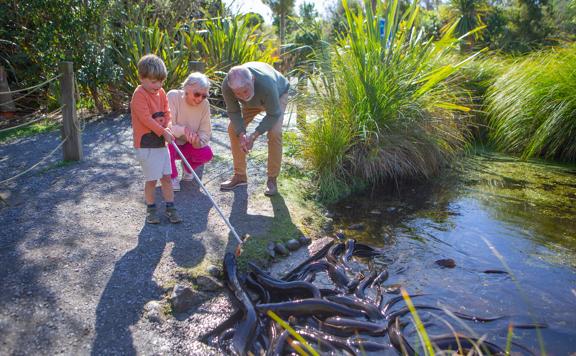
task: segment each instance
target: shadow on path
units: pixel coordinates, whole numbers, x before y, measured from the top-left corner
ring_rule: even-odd
[[[114,354],[133,355],[138,353],[134,346],[131,327],[139,321],[143,312],[145,304],[152,300],[160,300],[165,292],[163,288],[156,283],[154,276],[155,271],[161,260],[165,250],[169,244],[173,243],[171,254],[174,261],[178,266],[189,268],[198,265],[203,259],[206,252],[202,242],[194,238],[195,235],[205,230],[209,211],[211,207],[208,198],[196,190],[188,190],[184,196],[183,192],[177,194],[177,206],[184,220],[182,224],[170,225],[164,216],[160,225],[154,226],[143,223],[143,227],[139,234],[137,246],[125,254],[115,265],[111,276],[101,296],[96,311],[96,335],[92,350],[92,355]],[[157,198],[157,204],[162,205],[161,200]],[[163,207],[159,210],[163,213]]]

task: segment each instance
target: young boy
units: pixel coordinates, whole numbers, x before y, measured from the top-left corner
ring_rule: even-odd
[[[157,179],[161,180],[161,188],[166,207],[165,213],[171,223],[177,223],[181,222],[174,206],[174,194],[171,183],[171,162],[166,142],[171,143],[174,138],[167,127],[170,120],[170,113],[166,93],[161,87],[167,76],[167,70],[163,61],[155,55],[151,54],[142,57],[138,63],[138,73],[141,84],[135,89],[130,105],[131,111],[134,145],[136,152],[136,156],[141,165],[145,179],[144,195],[147,206],[147,213],[146,222],[150,224],[156,224],[160,223],[155,202],[155,190]]]

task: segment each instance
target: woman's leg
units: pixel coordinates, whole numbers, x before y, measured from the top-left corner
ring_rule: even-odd
[[[178,176],[178,171],[176,165],[176,160],[179,159],[178,153],[177,153],[172,144],[168,145],[169,150],[171,165],[172,172],[171,175],[172,180]],[[183,146],[179,146],[180,149]]]
[[[210,161],[213,157],[213,153],[210,147],[208,146],[196,149],[191,144],[187,143],[185,145],[179,146],[184,156],[192,168],[195,169],[200,166]],[[188,173],[191,173],[186,166],[184,170]]]

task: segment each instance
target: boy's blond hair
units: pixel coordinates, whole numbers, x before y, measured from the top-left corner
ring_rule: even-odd
[[[147,54],[140,59],[137,65],[139,77],[142,78],[162,81],[166,79],[168,73],[165,65],[162,59],[157,56],[153,54]]]

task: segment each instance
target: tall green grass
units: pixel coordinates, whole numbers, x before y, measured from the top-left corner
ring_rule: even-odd
[[[315,106],[310,108],[318,118],[305,124],[304,133],[303,156],[318,175],[320,198],[326,201],[336,200],[360,187],[391,181],[428,177],[437,173],[467,142],[464,119],[467,108],[460,105],[462,96],[450,83],[451,76],[473,56],[452,63],[451,55],[458,47],[459,40],[453,36],[457,24],[450,26],[438,41],[430,40],[417,24],[419,9],[416,1],[402,14],[399,9],[399,0],[391,0],[380,4],[376,14],[372,12],[369,0],[364,3],[365,13],[356,13],[343,1],[346,18],[346,29],[333,49],[329,60],[319,65],[320,71],[312,80]],[[379,18],[386,20],[381,36]]]
[[[489,91],[488,100],[488,109],[492,131],[490,137],[500,150],[518,154],[525,158],[538,156],[569,161],[576,161],[576,44],[569,47],[549,50],[535,53],[514,63],[502,74]]]

